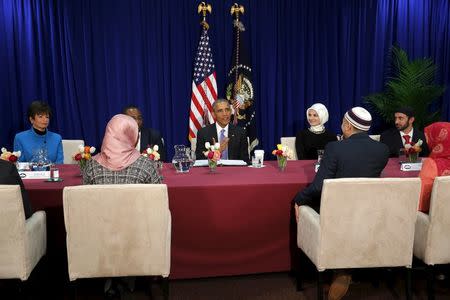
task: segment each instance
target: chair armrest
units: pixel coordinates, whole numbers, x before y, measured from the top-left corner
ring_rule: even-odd
[[[46,223],[46,215],[44,211],[36,211],[30,218],[26,220],[26,263],[27,273],[29,274],[37,264],[42,256],[46,253],[47,242]]]
[[[299,221],[297,225],[297,243],[299,248],[303,250],[303,251],[316,266],[319,266],[318,262],[319,258],[320,236],[320,215],[314,210],[308,206],[300,206],[299,211]]]
[[[414,248],[413,250],[414,256],[423,260],[425,256],[425,252],[428,240],[428,232],[430,224],[430,219],[429,215],[419,211],[417,213],[417,217],[415,226],[414,243]]]

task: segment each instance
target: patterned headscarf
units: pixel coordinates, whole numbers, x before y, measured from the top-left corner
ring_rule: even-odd
[[[314,110],[317,114],[320,120],[320,125],[310,126],[310,130],[313,132],[321,132],[325,129],[324,125],[328,120],[329,116],[327,108],[323,104],[319,103],[315,103],[310,107],[306,110],[306,116],[308,121],[308,114],[309,110]]]
[[[122,114],[117,114],[108,123],[106,129],[100,153],[93,157],[99,164],[112,171],[118,171],[124,169],[133,163],[140,157],[140,153],[135,149],[135,145],[138,138],[138,126],[136,122],[132,117]]]
[[[450,175],[450,122],[436,122],[426,127],[424,131],[429,149],[430,149],[430,153],[429,157],[434,159],[436,163],[438,171],[438,176],[445,175]]]

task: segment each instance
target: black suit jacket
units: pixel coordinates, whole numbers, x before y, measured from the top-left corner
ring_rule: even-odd
[[[312,183],[305,189],[296,195],[294,200],[297,205],[309,205],[317,210],[320,205],[320,198],[324,179],[359,177],[379,177],[387,163],[389,158],[389,148],[384,144],[373,140],[365,133],[357,133],[342,141],[331,142],[326,145],[320,167]]]
[[[228,132],[228,136],[229,140],[228,145],[228,158],[236,160],[242,160],[249,164],[248,147],[248,143],[246,133],[244,129],[233,125],[229,123]],[[206,159],[203,153],[206,149],[204,144],[207,142],[213,143],[213,137],[215,141],[218,142],[216,127],[215,123],[200,129],[197,134],[196,153],[197,159]]]
[[[158,153],[160,154],[160,160],[162,161],[166,161],[166,149],[165,149],[163,140],[159,131],[156,130],[151,128],[141,128],[140,130],[141,134],[140,143],[140,151],[141,153],[150,146],[158,145],[159,149]]]
[[[395,127],[388,130],[383,132],[380,136],[380,142],[381,142],[387,145],[389,149],[389,153],[390,157],[399,157],[399,149],[404,148],[402,139],[399,131]],[[421,145],[422,151],[418,154],[423,157],[428,156],[429,152],[428,146],[427,146],[425,137],[422,131],[420,131],[416,128],[414,128],[413,133],[412,141],[417,142],[420,138],[423,142],[422,147]]]
[[[11,185],[20,185],[25,216],[27,218],[31,217],[33,213],[29,200],[27,192],[24,187],[23,183],[16,168],[14,164],[0,159],[0,184]]]

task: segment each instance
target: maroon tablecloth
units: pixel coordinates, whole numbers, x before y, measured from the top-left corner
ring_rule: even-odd
[[[291,269],[292,254],[296,251],[295,227],[292,223],[292,200],[295,194],[311,182],[315,175],[312,161],[289,161],[286,170],[282,172],[278,171],[275,161],[266,162],[266,167],[259,169],[247,167],[218,167],[216,173],[211,174],[207,167],[195,168],[186,174],[177,174],[170,164],[165,164],[163,169],[164,183],[168,184],[170,210],[172,215],[172,249],[171,278],[186,278],[282,271]],[[51,183],[40,180],[25,180],[25,185],[30,194],[33,208],[46,210],[48,215],[49,247],[49,254],[65,251],[65,238],[62,205],[62,190],[64,186],[77,185],[81,183],[78,165],[60,165],[60,172],[63,182]],[[415,177],[419,172],[403,172],[399,170],[398,160],[391,159],[382,176],[387,177]]]

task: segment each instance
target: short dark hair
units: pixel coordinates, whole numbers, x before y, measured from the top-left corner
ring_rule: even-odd
[[[125,114],[126,114],[127,110],[132,109],[140,110],[137,106],[133,104],[131,104],[127,105],[127,106],[123,108],[122,113]]]
[[[216,100],[215,101],[212,105],[213,111],[215,110],[216,106],[220,103],[226,103],[230,106],[231,106],[229,101],[226,99],[220,98]]]
[[[39,100],[35,100],[29,105],[27,114],[29,118],[33,118],[38,114],[48,114],[50,118],[52,111],[49,105],[45,102]]]
[[[394,112],[398,113],[402,113],[404,114],[409,118],[414,117],[414,111],[411,107],[407,106],[403,106],[399,108]]]

